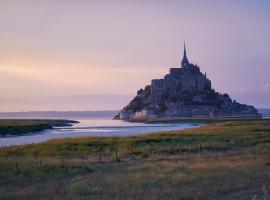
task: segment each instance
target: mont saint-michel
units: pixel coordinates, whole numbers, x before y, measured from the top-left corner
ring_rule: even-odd
[[[125,120],[130,119],[139,120],[153,118],[167,118],[190,117],[259,117],[257,110],[252,106],[240,103],[231,99],[227,93],[222,94],[214,90],[209,79],[205,72],[204,74],[200,71],[200,67],[189,62],[187,56],[186,47],[184,43],[184,49],[182,61],[181,62],[181,66],[169,69],[169,74],[166,74],[163,79],[155,79],[151,81],[151,85],[148,85],[143,89],[138,90],[135,98],[125,107],[119,113],[116,118]]]

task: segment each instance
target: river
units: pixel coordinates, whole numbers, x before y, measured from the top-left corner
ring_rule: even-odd
[[[163,131],[176,130],[181,130],[195,127],[200,125],[193,123],[188,123],[166,124],[156,124],[132,123],[119,120],[113,120],[109,118],[103,117],[97,118],[84,118],[69,118],[80,122],[80,123],[73,124],[71,127],[57,127],[53,129],[32,133],[26,135],[20,136],[10,136],[0,137],[0,146],[2,147],[7,146],[28,144],[44,142],[52,139],[69,138],[73,138],[91,136],[99,136],[103,137],[110,136],[129,136],[138,135],[146,133]]]

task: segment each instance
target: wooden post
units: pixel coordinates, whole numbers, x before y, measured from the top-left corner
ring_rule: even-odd
[[[117,148],[115,151],[115,160],[118,161],[119,161]]]
[[[102,152],[100,152],[99,155],[99,163],[103,162],[102,161]]]
[[[62,157],[62,164],[63,166],[65,162],[65,158],[63,157]]]

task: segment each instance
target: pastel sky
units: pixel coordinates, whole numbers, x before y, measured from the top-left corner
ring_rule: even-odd
[[[206,0],[202,1],[177,1],[139,0],[135,1],[69,0],[62,1],[48,0],[2,0],[0,6],[0,111],[71,110],[90,110],[121,109],[135,95],[137,90],[147,84],[154,78],[161,78],[168,72],[170,67],[175,67],[180,65],[183,49],[183,41],[186,40],[188,58],[192,62],[198,64],[211,80],[214,88],[223,93],[228,92],[234,100],[260,107],[270,107],[270,1],[266,0],[256,1],[242,0],[210,1]]]

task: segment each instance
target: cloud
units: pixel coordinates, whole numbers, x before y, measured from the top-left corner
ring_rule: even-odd
[[[239,87],[239,93],[247,93],[251,91],[252,91],[252,87],[247,85],[243,85]]]
[[[267,83],[263,85],[262,88],[263,91],[270,92],[270,83]],[[270,98],[270,97],[269,96],[269,98]]]
[[[1,81],[0,90],[2,97],[18,103],[10,105],[10,109],[23,108],[22,98],[29,100],[29,110],[32,104],[36,106],[45,99],[49,99],[59,95],[68,96],[92,95],[102,93],[135,95],[136,90],[150,83],[151,79],[163,77],[171,67],[179,66],[181,58],[183,43],[183,39],[187,38],[188,56],[191,62],[198,62],[202,69],[211,79],[214,88],[229,93],[234,92],[244,94],[251,93],[257,90],[265,94],[269,93],[269,58],[270,46],[265,44],[269,43],[270,30],[269,25],[269,3],[263,3],[247,2],[244,7],[241,2],[227,1],[215,3],[211,1],[197,2],[166,1],[146,2],[141,1],[111,2],[105,3],[101,1],[70,1],[63,3],[56,1],[37,1],[33,0],[25,1],[17,0],[13,1],[0,1],[1,10],[0,15],[0,77]],[[64,104],[76,106],[84,98],[78,98],[73,102],[63,98],[62,104],[56,104],[64,108]],[[92,101],[88,104],[98,105],[101,99],[93,98],[97,104]],[[260,102],[261,95],[255,97]],[[252,98],[248,95],[246,101]],[[119,105],[123,103],[119,99]]]

